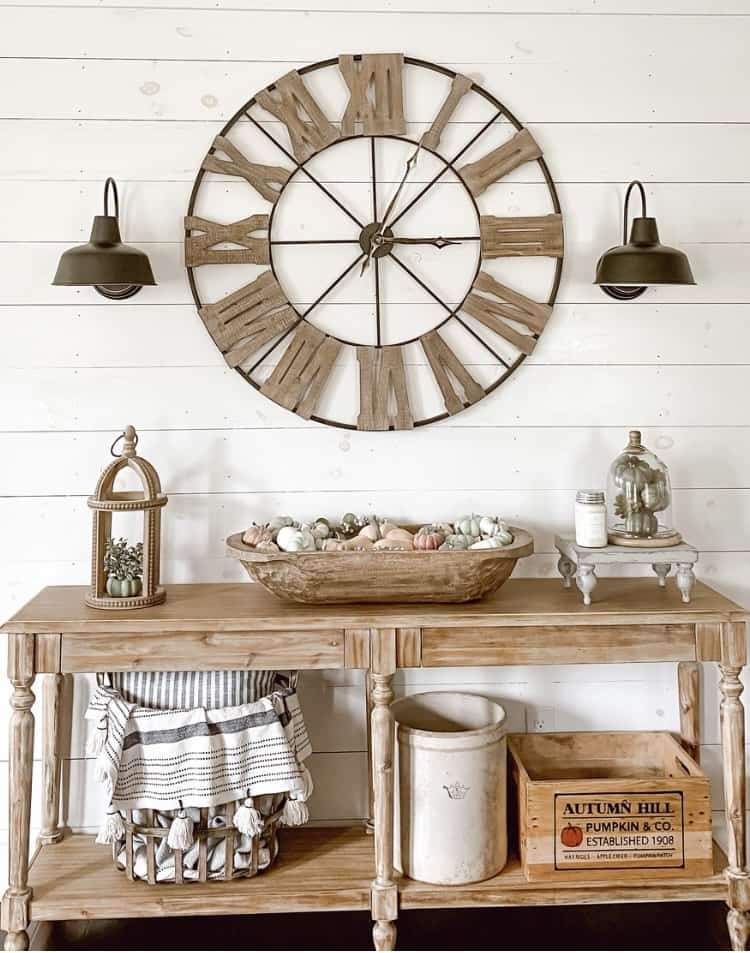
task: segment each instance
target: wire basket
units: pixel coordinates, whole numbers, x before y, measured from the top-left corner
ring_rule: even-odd
[[[279,852],[277,832],[286,798],[276,796],[273,800],[272,812],[267,814],[260,810],[264,825],[260,833],[251,837],[240,833],[233,824],[237,801],[215,809],[212,817],[208,808],[202,808],[193,833],[194,845],[186,850],[173,850],[167,844],[169,828],[156,824],[154,809],[122,812],[124,836],[112,845],[114,863],[131,880],[143,880],[152,885],[159,883],[205,883],[211,880],[226,881],[241,877],[252,877],[272,866]],[[241,842],[250,847],[242,852],[248,859],[247,863],[236,864],[235,853]],[[175,864],[170,875],[171,858]],[[145,868],[142,860],[145,846]],[[218,818],[222,823],[212,823]]]

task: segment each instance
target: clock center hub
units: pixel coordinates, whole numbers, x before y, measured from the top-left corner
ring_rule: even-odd
[[[393,231],[389,228],[382,229],[382,224],[378,222],[373,222],[365,227],[360,234],[359,239],[359,243],[364,253],[376,258],[382,257],[390,253],[393,247],[393,242],[388,240],[393,238]]]

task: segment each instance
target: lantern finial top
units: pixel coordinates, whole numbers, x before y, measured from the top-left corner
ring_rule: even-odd
[[[135,428],[131,425],[127,425],[123,432],[123,446],[121,454],[126,457],[134,457],[136,454],[136,449],[138,438]]]

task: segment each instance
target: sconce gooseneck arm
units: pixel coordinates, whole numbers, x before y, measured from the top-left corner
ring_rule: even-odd
[[[112,177],[108,177],[105,182],[104,191],[104,215],[109,217],[109,191],[111,187],[114,203],[114,217],[119,220],[119,204],[118,193],[116,183]]]
[[[637,180],[633,180],[629,185],[626,192],[624,204],[623,231],[623,245],[628,245],[628,213],[630,194],[634,187],[637,187],[640,193],[641,203],[641,217],[646,217],[647,213],[645,190],[641,182]]]

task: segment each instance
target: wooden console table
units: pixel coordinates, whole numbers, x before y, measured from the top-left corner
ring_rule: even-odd
[[[587,607],[558,580],[510,580],[493,598],[462,605],[309,607],[283,604],[256,585],[171,585],[165,605],[124,613],[85,608],[83,587],[47,587],[3,627],[9,642],[9,675],[13,688],[10,727],[10,883],[2,902],[2,927],[8,931],[5,949],[26,949],[30,921],[333,910],[371,910],[376,949],[394,949],[398,909],[420,908],[726,899],[732,948],[743,950],[750,930],[750,876],[746,867],[744,720],[740,674],[746,660],[745,624],[750,614],[699,582],[687,606],[675,588],[662,589],[643,579],[601,580],[594,605]],[[559,885],[527,884],[514,857],[496,878],[464,887],[438,887],[401,878],[393,867],[394,733],[390,708],[393,675],[399,667],[672,661],[678,663],[682,741],[694,753],[699,743],[698,662],[719,662],[724,785],[729,837],[728,859],[716,847],[714,875],[703,879]],[[112,670],[239,669],[367,669],[371,675],[371,737],[374,795],[374,839],[361,829],[307,829],[283,831],[281,856],[273,869],[253,879],[180,885],[132,882],[113,868],[108,848],[95,845],[92,835],[64,836],[59,827],[60,701],[62,674]],[[32,863],[28,861],[34,727],[32,682],[43,674],[42,829]]]

